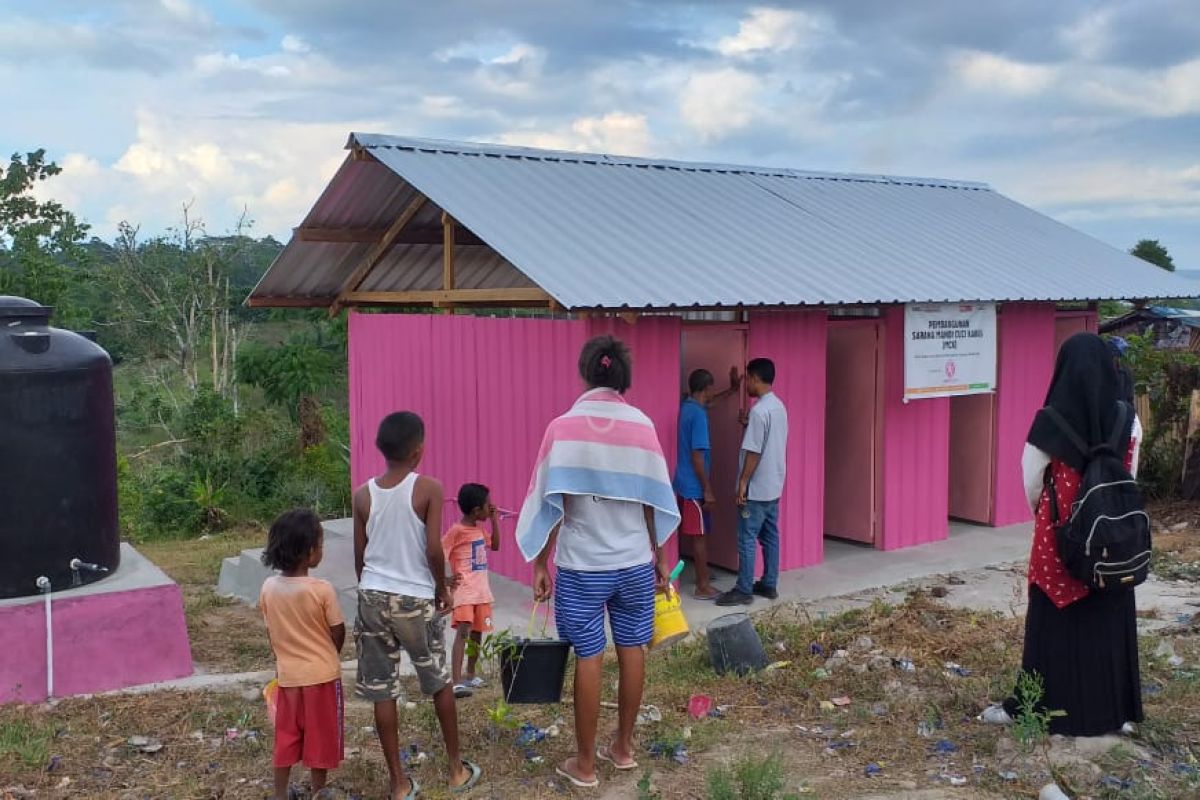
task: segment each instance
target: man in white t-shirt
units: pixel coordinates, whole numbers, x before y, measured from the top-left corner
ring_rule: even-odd
[[[775,368],[770,359],[760,358],[750,361],[746,371],[747,391],[758,400],[749,413],[741,451],[736,501],[740,511],[738,531],[739,569],[737,585],[716,600],[719,606],[749,605],[755,595],[776,600],[779,562],[779,502],[785,483],[788,422],[786,409],[773,391]],[[764,570],[761,580],[754,581],[758,545],[763,550]]]

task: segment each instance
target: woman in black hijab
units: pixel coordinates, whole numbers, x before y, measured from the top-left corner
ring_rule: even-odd
[[[1031,426],[1022,464],[1028,498],[1035,514],[1034,537],[1028,573],[1029,588],[1022,670],[1042,677],[1043,694],[1039,705],[1048,710],[1066,712],[1050,721],[1051,733],[1079,736],[1101,735],[1119,731],[1128,723],[1140,722],[1143,718],[1138,657],[1135,597],[1133,589],[1093,592],[1067,572],[1058,555],[1046,480],[1053,480],[1061,520],[1066,518],[1078,494],[1086,459],[1051,416],[1042,409]],[[1053,408],[1090,447],[1110,441],[1118,419],[1118,402],[1131,400],[1132,387],[1126,387],[1108,344],[1092,333],[1074,335],[1061,348],[1045,405]],[[1129,469],[1136,474],[1137,445],[1142,433],[1136,417],[1129,413],[1127,427],[1122,435]],[[985,722],[1010,723],[1017,712],[1017,701],[1012,697],[1002,705],[987,709],[981,717]]]

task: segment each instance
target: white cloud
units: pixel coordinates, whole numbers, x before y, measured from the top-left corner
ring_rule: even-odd
[[[1005,188],[1025,202],[1063,208],[1062,215],[1071,214],[1073,219],[1113,217],[1127,215],[1129,208],[1158,209],[1156,214],[1167,216],[1172,208],[1192,215],[1200,208],[1200,163],[1177,167],[1167,167],[1116,160],[1102,160],[1088,163],[1063,163],[1026,168],[1013,175]]]
[[[567,128],[551,131],[524,130],[504,132],[499,138],[500,143],[552,149],[606,153],[620,155],[646,155],[652,152],[652,137],[645,115],[620,112],[611,112],[601,116],[587,116],[574,119]]]
[[[747,127],[753,120],[762,88],[759,78],[748,72],[732,68],[724,68],[690,75],[683,87],[680,98],[680,110],[683,121],[705,139],[715,139]]]
[[[63,173],[39,187],[39,195],[57,199],[74,209],[102,209],[90,221],[97,225],[96,235],[108,238],[119,221],[129,221],[152,233],[178,222],[178,214],[184,203],[193,203],[193,213],[207,221],[210,233],[226,232],[245,208],[254,222],[255,235],[280,234],[298,224],[345,156],[342,149],[348,128],[380,129],[378,120],[319,124],[243,120],[232,126],[226,121],[167,116],[143,109],[139,111],[136,138],[114,162],[106,165],[85,154],[71,154],[62,159]]]
[[[212,19],[204,10],[197,8],[186,0],[160,0],[160,7],[174,20],[198,27],[208,27],[212,25]]]
[[[977,91],[993,91],[1016,96],[1030,96],[1039,94],[1050,88],[1055,82],[1058,74],[1056,68],[1045,65],[1024,63],[991,53],[979,51],[964,51],[955,54],[951,59],[951,67],[957,79],[970,89]]]
[[[290,53],[306,53],[310,52],[311,48],[305,40],[298,36],[291,34],[286,34],[281,41],[281,48],[283,52]]]
[[[743,57],[768,52],[778,52],[790,49],[801,43],[804,35],[823,27],[815,18],[800,11],[766,7],[751,8],[748,16],[741,20],[737,33],[720,39],[716,45],[716,50],[723,55],[733,57]]]
[[[1059,37],[1076,55],[1085,60],[1092,60],[1102,57],[1110,47],[1112,36],[1113,13],[1111,9],[1102,9],[1094,12],[1086,13],[1072,25],[1065,28],[1060,32]]]
[[[1155,71],[1143,71],[1124,68],[1110,68],[1083,72],[1077,77],[1078,95],[1086,101],[1135,115],[1154,118],[1170,118],[1200,114],[1200,58]]]
[[[253,72],[270,77],[288,77],[291,73],[290,68],[282,63],[276,63],[268,57],[244,58],[235,53],[214,52],[197,56],[194,62],[195,69],[199,75],[206,77],[214,76],[226,72],[235,72],[242,71]]]

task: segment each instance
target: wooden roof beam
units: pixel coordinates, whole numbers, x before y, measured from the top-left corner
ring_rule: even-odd
[[[336,316],[345,304],[345,298],[358,289],[395,243],[401,232],[416,215],[427,201],[425,195],[418,193],[388,229],[380,240],[368,253],[343,284],[329,310],[329,317]]]
[[[359,244],[375,244],[381,241],[389,229],[383,227],[371,228],[348,228],[300,227],[293,230],[293,237],[296,241],[322,243]],[[408,227],[396,239],[395,244],[442,244],[444,240],[444,231],[440,228],[416,228]],[[484,246],[485,242],[467,229],[456,225],[455,244],[461,246]]]
[[[548,306],[553,299],[541,288],[499,288],[495,289],[472,289],[397,291],[358,291],[347,294],[344,305],[407,305],[414,306],[427,305],[431,306],[462,305],[504,305],[521,306],[525,305]]]

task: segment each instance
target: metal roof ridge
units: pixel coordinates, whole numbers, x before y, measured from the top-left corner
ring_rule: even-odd
[[[864,173],[845,173],[804,170],[792,168],[681,161],[507,145],[352,132],[346,147],[384,148],[441,154],[524,159],[539,161],[576,163],[724,174],[740,174],[797,179],[869,183],[902,186],[993,191],[988,183],[963,180]]]

